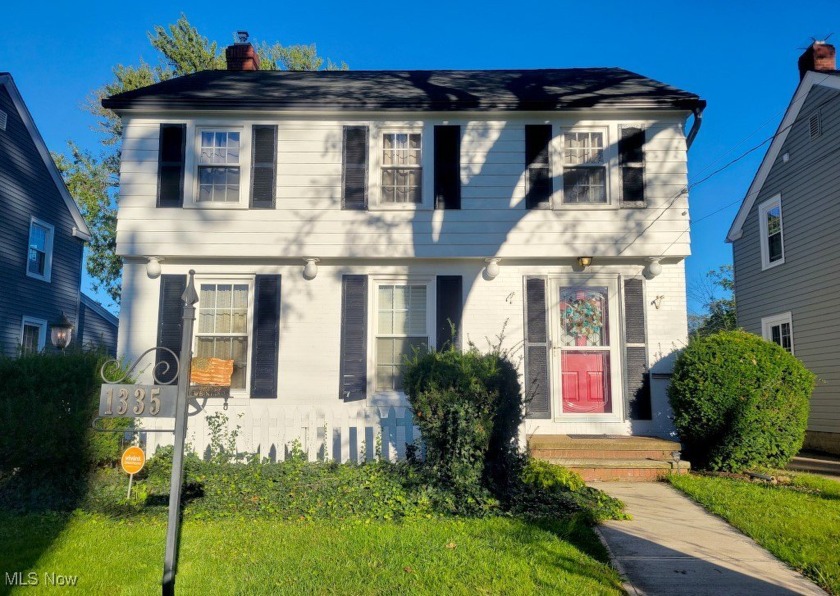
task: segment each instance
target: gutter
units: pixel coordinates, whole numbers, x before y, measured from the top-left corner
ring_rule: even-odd
[[[686,148],[689,150],[702,125],[702,114],[706,106],[705,102],[703,102],[693,109],[694,120],[691,128],[686,138]]]

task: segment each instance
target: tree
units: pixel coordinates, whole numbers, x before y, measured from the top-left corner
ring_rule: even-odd
[[[706,313],[689,315],[689,323],[691,336],[705,336],[720,331],[737,330],[734,274],[732,265],[722,265],[716,270],[707,271],[706,278],[699,289],[694,292],[702,301]]]
[[[94,289],[103,288],[117,304],[120,296],[122,262],[115,252],[116,232],[116,216],[119,188],[118,174],[122,132],[122,123],[115,113],[100,106],[103,98],[203,70],[225,69],[225,59],[220,44],[203,37],[182,13],[176,23],[165,26],[156,25],[148,35],[151,46],[158,52],[159,64],[151,65],[143,60],[136,66],[118,64],[113,70],[114,79],[93,92],[85,108],[97,119],[96,128],[102,135],[102,149],[98,156],[78,148],[72,141],[68,143],[70,154],[53,156],[71,193],[77,202],[92,232],[92,239],[87,249],[86,269],[94,281]],[[261,70],[347,70],[347,65],[342,62],[338,64],[318,56],[315,44],[284,46],[278,42],[257,44]]]

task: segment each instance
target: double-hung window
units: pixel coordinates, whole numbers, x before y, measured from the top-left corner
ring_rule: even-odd
[[[200,287],[200,294],[198,306],[198,329],[196,335],[196,356],[206,358],[213,357],[225,360],[234,360],[234,365],[231,380],[231,389],[245,390],[247,385],[249,338],[249,310],[252,291],[250,283],[244,282],[209,283],[201,282]]]
[[[563,205],[604,205],[608,203],[606,162],[605,155],[606,132],[602,130],[580,131],[573,130],[564,132],[562,161],[563,173]]]
[[[198,183],[198,191],[197,202],[201,204],[228,204],[240,202],[240,155],[241,133],[237,131],[211,130],[201,130],[199,134]]]
[[[762,334],[765,340],[770,341],[779,345],[787,351],[793,354],[792,314],[789,312],[783,314],[762,318]]]
[[[762,269],[767,269],[775,266],[784,263],[783,228],[781,205],[781,197],[780,195],[762,203],[759,207],[761,246]]]
[[[21,348],[23,353],[36,353],[44,350],[46,339],[47,323],[45,320],[28,317],[24,317],[22,321],[21,334]]]
[[[423,349],[430,344],[429,324],[427,315],[429,290],[427,284],[413,283],[381,283],[377,286],[376,301],[375,365],[375,391],[402,391],[402,365],[405,356],[410,356],[414,349]]]
[[[382,139],[381,187],[381,204],[388,205],[413,204],[418,205],[422,203],[422,135],[418,132],[384,132]]]
[[[30,225],[27,262],[27,276],[49,282],[51,277],[51,267],[54,233],[54,226],[32,217]]]

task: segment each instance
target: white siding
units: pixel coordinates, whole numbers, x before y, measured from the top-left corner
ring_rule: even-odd
[[[443,119],[392,122],[381,120],[335,121],[280,118],[271,121],[226,117],[186,120],[188,154],[185,205],[192,205],[194,182],[191,149],[197,127],[211,123],[248,128],[254,123],[278,125],[277,206],[275,210],[221,209],[155,209],[159,120],[125,118],[121,173],[118,251],[123,256],[214,257],[223,254],[232,257],[284,258],[314,256],[325,258],[360,257],[573,257],[581,255],[636,257],[664,254],[677,257],[689,255],[687,196],[679,194],[687,183],[685,143],[680,114],[656,117],[640,113],[590,120],[551,115],[555,136],[553,160],[559,164],[559,136],[564,128],[594,126],[607,129],[610,208],[561,208],[553,210],[526,210],[524,203],[524,124],[546,121],[543,115],[506,121]],[[378,209],[378,130],[409,126],[424,131],[424,205],[432,205],[433,179],[432,129],[435,123],[461,124],[463,137],[461,150],[462,209],[443,211]],[[341,211],[342,124],[371,124],[370,211]],[[647,209],[618,209],[619,181],[616,145],[619,124],[642,124],[647,128],[646,163]],[[247,181],[248,148],[243,146],[243,182]],[[559,202],[560,178],[555,179],[555,200]]]

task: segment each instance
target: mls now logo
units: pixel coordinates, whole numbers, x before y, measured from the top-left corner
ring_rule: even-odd
[[[43,573],[43,578],[40,578],[36,572],[29,572],[25,574],[22,572],[12,572],[14,573],[5,572],[4,582],[6,586],[16,586],[20,587],[44,585],[49,586],[76,586],[78,581],[78,576],[60,575],[55,573],[47,572]]]

